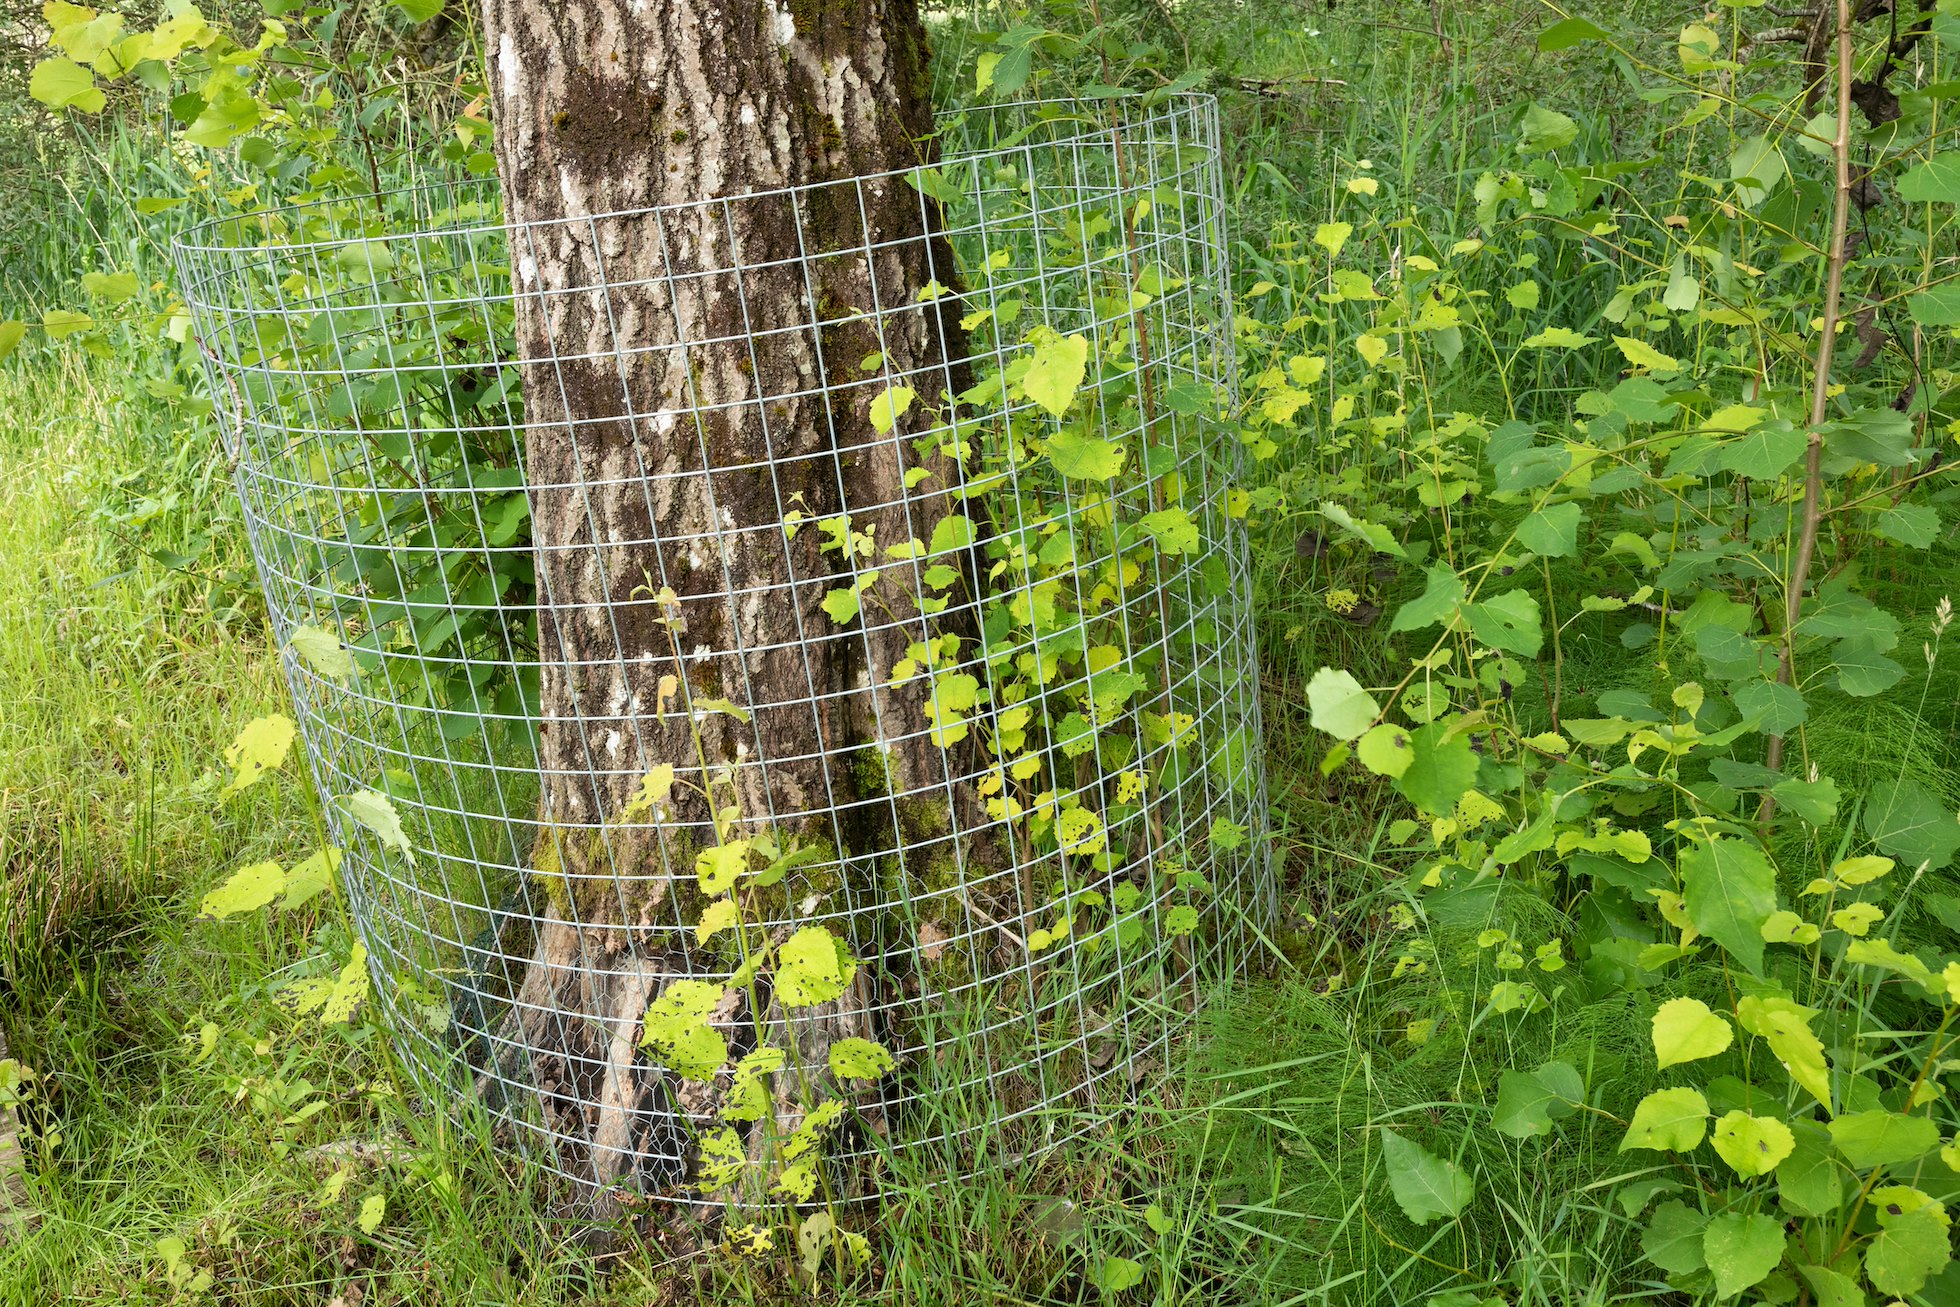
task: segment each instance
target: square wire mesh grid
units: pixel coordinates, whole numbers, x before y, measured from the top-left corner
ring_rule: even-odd
[[[379,998],[403,1053],[449,1093],[480,1093],[513,1137],[570,1180],[701,1200],[699,1140],[728,1120],[735,1061],[770,1040],[789,1055],[776,1079],[821,1086],[849,1109],[825,1145],[834,1163],[933,1145],[948,1178],[1046,1148],[1158,1079],[1203,978],[1232,975],[1272,902],[1247,545],[1232,509],[1239,455],[1216,103],[1186,95],[1161,103],[1040,104],[971,112],[945,123],[943,161],[929,170],[552,223],[507,224],[491,182],[447,184],[212,223],[179,241],[178,261],[315,781],[326,796],[386,796],[400,839],[330,802],[346,891]],[[770,947],[820,924],[846,949],[842,994],[794,1012],[742,976],[747,928],[702,939],[701,858],[739,836],[750,850],[741,912]],[[643,1030],[645,1010],[683,978],[728,987],[710,1016],[729,1063],[691,1072]],[[1080,391],[1060,413],[1034,400],[1023,370],[1083,350]],[[825,1055],[850,1034],[881,1041],[896,1066],[846,1085]],[[302,652],[324,634],[353,655],[342,675]],[[665,766],[684,779],[656,800],[647,779]],[[893,195],[916,197],[916,221],[892,224]]]

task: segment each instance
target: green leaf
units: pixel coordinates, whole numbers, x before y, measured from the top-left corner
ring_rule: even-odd
[[[1944,1269],[1951,1259],[1951,1245],[1947,1219],[1939,1208],[1929,1203],[1894,1216],[1882,1211],[1877,1218],[1881,1227],[1865,1250],[1865,1272],[1873,1287],[1886,1295],[1899,1298],[1918,1293],[1932,1275]]]
[[[1702,1001],[1689,997],[1679,997],[1662,1004],[1652,1018],[1652,1038],[1659,1068],[1718,1055],[1728,1049],[1733,1041],[1733,1030],[1728,1021],[1717,1015]]]
[[[1516,533],[1517,541],[1533,552],[1548,557],[1567,557],[1576,550],[1577,533],[1582,517],[1582,507],[1574,501],[1538,509],[1524,519]]]
[[[1748,995],[1739,1000],[1736,1006],[1737,1020],[1745,1031],[1765,1039],[1773,1054],[1796,1083],[1807,1091],[1829,1110],[1832,1101],[1828,1066],[1822,1044],[1809,1027],[1818,1012],[1784,997]]]
[[[1470,733],[1466,731],[1452,738],[1446,738],[1450,722],[1438,721],[1418,729],[1411,737],[1412,758],[1408,767],[1395,783],[1398,790],[1425,813],[1440,817],[1450,814],[1458,801],[1476,782],[1479,760],[1471,744]]]
[[[690,979],[678,979],[670,982],[647,1009],[642,1025],[641,1046],[659,1052],[667,1068],[684,1079],[703,1081],[712,1080],[729,1057],[726,1040],[711,1023],[711,1016],[724,999],[724,989],[720,984]]]
[[[1874,516],[1874,526],[1881,536],[1910,548],[1927,548],[1937,539],[1940,527],[1939,515],[1935,509],[1926,505],[1904,504],[1882,510]]]
[[[90,315],[72,310],[56,308],[43,311],[41,326],[50,338],[61,339],[88,330],[94,326],[94,320]]]
[[[850,1036],[833,1044],[829,1052],[829,1066],[834,1076],[841,1080],[877,1080],[895,1069],[895,1059],[886,1047],[872,1040]]]
[[[1882,939],[1856,939],[1846,946],[1844,957],[1849,964],[1875,967],[1896,974],[1913,983],[1920,995],[1937,1004],[1943,1005],[1947,997],[1945,983],[1922,960],[1912,954],[1900,952],[1890,941]]]
[[[185,130],[182,139],[189,144],[209,149],[224,149],[229,147],[238,136],[256,126],[260,120],[260,104],[251,95],[242,93],[229,93],[221,96],[205,105],[197,117]],[[377,242],[356,242],[347,249],[384,245]],[[334,262],[346,269],[346,261],[338,254]]]
[[[698,885],[703,895],[716,896],[726,893],[734,887],[742,873],[749,868],[751,845],[747,839],[734,839],[698,850],[695,869]]]
[[[1660,1204],[1655,1210],[1641,1238],[1641,1251],[1653,1263],[1673,1275],[1685,1276],[1704,1269],[1706,1265],[1703,1249],[1707,1218],[1677,1199]]]
[[[1404,1138],[1393,1130],[1384,1129],[1381,1133],[1384,1161],[1393,1197],[1406,1216],[1418,1225],[1426,1225],[1439,1218],[1458,1216],[1475,1194],[1475,1180],[1454,1163],[1438,1158],[1420,1145]]]
[[[1093,1277],[1096,1287],[1108,1298],[1140,1285],[1144,1278],[1144,1267],[1133,1259],[1112,1255],[1104,1258]]]
[[[1778,146],[1766,136],[1760,135],[1746,140],[1732,153],[1729,163],[1730,178],[1736,185],[1736,197],[1744,207],[1754,207],[1782,182],[1788,173],[1787,164]]]
[[[824,612],[835,624],[842,625],[849,623],[859,615],[861,609],[862,593],[857,586],[849,586],[827,592],[820,605]]]
[[[1753,480],[1768,480],[1779,476],[1805,454],[1809,437],[1807,432],[1786,422],[1768,422],[1755,427],[1744,435],[1721,445],[1717,461],[1722,469]]]
[[[1053,466],[1065,477],[1080,480],[1109,481],[1121,472],[1127,452],[1123,445],[1070,429],[1056,433],[1046,443],[1046,455]]]
[[[1811,1287],[1817,1307],[1867,1307],[1867,1298],[1855,1279],[1823,1266],[1800,1266],[1799,1272]]]
[[[880,434],[889,433],[898,421],[910,408],[917,394],[912,388],[903,386],[891,386],[872,400],[869,410],[869,419],[875,431]]]
[[[112,304],[126,301],[138,294],[139,285],[134,272],[122,271],[113,273],[91,272],[81,277],[81,289],[92,298],[99,299]]]
[[[339,803],[344,812],[359,824],[375,834],[383,844],[396,850],[412,865],[414,861],[414,853],[392,801],[387,794],[370,789],[366,789],[341,797]]]
[[[1704,1137],[1709,1110],[1704,1095],[1691,1088],[1671,1088],[1650,1092],[1637,1106],[1619,1150],[1623,1152],[1634,1148],[1681,1152],[1694,1149]]]
[[[94,74],[68,58],[57,56],[40,61],[31,71],[28,89],[32,98],[54,109],[73,108],[85,113],[99,113],[106,105],[106,94],[96,86]]]
[[[299,908],[319,895],[332,889],[335,875],[342,860],[341,850],[330,847],[316,852],[291,869],[286,876],[278,906],[283,912]]]
[[[1538,37],[1538,47],[1541,52],[1550,53],[1563,50],[1586,41],[1611,39],[1608,32],[1589,20],[1575,17],[1564,19],[1541,32]]]
[[[1714,1276],[1716,1292],[1719,1298],[1731,1297],[1760,1282],[1782,1261],[1786,1239],[1781,1224],[1772,1217],[1728,1212],[1710,1219],[1704,1234],[1703,1251],[1705,1262]]]
[[[371,980],[366,966],[367,956],[365,945],[358,939],[351,945],[349,958],[333,982],[321,1009],[320,1020],[323,1025],[345,1024],[350,1021],[354,1013],[370,992]]]
[[[777,997],[786,1008],[806,1007],[833,1001],[845,993],[859,966],[842,941],[820,926],[808,926],[798,930],[780,947],[774,985]]]
[[[1356,746],[1356,755],[1365,767],[1376,774],[1396,778],[1405,774],[1414,760],[1410,729],[1390,723],[1383,723],[1373,727],[1361,736]]]
[[[425,23],[441,13],[444,7],[444,0],[391,0],[415,24]]]
[[[265,772],[279,769],[286,763],[297,729],[291,719],[281,714],[272,714],[249,722],[223,753],[225,761],[234,768],[234,776],[220,792],[224,797],[234,794],[254,784]]]
[[[0,361],[4,361],[16,351],[26,332],[25,324],[17,320],[8,319],[0,322]]]
[[[1924,292],[1909,295],[1906,300],[1908,312],[1913,321],[1923,326],[1940,327],[1960,325],[1960,283],[1950,282]]]
[[[1754,1177],[1768,1174],[1789,1157],[1794,1148],[1794,1138],[1789,1128],[1779,1118],[1759,1117],[1737,1110],[1726,1113],[1716,1121],[1710,1141],[1714,1150],[1741,1177]]]
[[[1910,202],[1960,203],[1960,150],[1935,155],[1899,176],[1898,189],[1901,198]]]
[[[1912,779],[1887,780],[1872,785],[1863,809],[1864,826],[1876,845],[1909,869],[1917,870],[1923,863],[1932,871],[1945,867],[1960,848],[1960,823],[1931,790]]]
[[[1848,695],[1861,698],[1869,698],[1884,692],[1904,678],[1904,667],[1884,654],[1884,649],[1891,647],[1889,635],[1882,641],[1870,632],[1837,641],[1834,651],[1834,663],[1838,676],[1839,688]]]
[[[287,643],[301,659],[318,674],[334,679],[344,678],[355,671],[355,663],[337,635],[320,627],[306,624],[295,626]]]
[[[1744,684],[1731,690],[1731,696],[1737,708],[1746,718],[1755,719],[1760,730],[1767,734],[1786,734],[1807,719],[1807,706],[1800,691],[1794,687],[1767,680],[1759,680]]]
[[[1844,1196],[1837,1163],[1831,1148],[1828,1132],[1817,1122],[1798,1120],[1792,1124],[1794,1150],[1776,1172],[1780,1200],[1784,1208],[1800,1216],[1822,1216],[1841,1207]]]
[[[1657,350],[1639,339],[1622,335],[1615,335],[1612,340],[1631,366],[1659,373],[1672,373],[1681,371],[1681,364],[1675,359]]]
[[[1139,525],[1156,540],[1159,548],[1164,554],[1175,556],[1195,552],[1201,543],[1200,529],[1190,518],[1186,510],[1180,507],[1172,507],[1144,514],[1139,520]]]
[[[1340,504],[1324,500],[1319,506],[1320,514],[1341,530],[1367,544],[1376,551],[1396,557],[1406,557],[1406,551],[1386,528],[1376,523],[1356,519]]]
[[[1937,1124],[1929,1118],[1881,1110],[1842,1114],[1827,1124],[1833,1144],[1854,1168],[1863,1171],[1878,1166],[1907,1162],[1919,1158],[1939,1145],[1941,1136]]]
[[[387,1204],[385,1194],[377,1192],[366,1196],[361,1205],[357,1219],[357,1224],[362,1233],[371,1235],[377,1230],[385,1218]]]
[[[1566,349],[1580,348],[1597,343],[1598,338],[1585,335],[1561,326],[1550,326],[1528,337],[1522,343],[1523,347],[1537,349],[1555,348]]]
[[[1448,622],[1454,617],[1466,595],[1465,587],[1455,571],[1445,563],[1432,564],[1426,573],[1426,585],[1423,594],[1400,608],[1391,623],[1391,632],[1420,629],[1441,622]]]
[[[1036,344],[1031,362],[1022,380],[1022,387],[1028,398],[1056,417],[1062,416],[1068,409],[1084,379],[1090,346],[1086,336],[1077,334],[1067,337],[1051,336]]]
[[[1577,123],[1566,115],[1534,103],[1527,110],[1520,123],[1520,151],[1528,154],[1557,150],[1570,145],[1576,138],[1578,131]]]
[[[967,516],[954,514],[942,518],[935,524],[928,549],[928,556],[937,556],[970,548],[975,538],[973,523]]]
[[[1540,609],[1535,597],[1525,590],[1512,590],[1487,601],[1469,604],[1463,608],[1464,620],[1477,639],[1491,648],[1519,654],[1525,657],[1535,657],[1542,647],[1544,637]]]
[[[1683,849],[1677,862],[1690,918],[1699,931],[1715,941],[1752,972],[1760,974],[1765,945],[1761,932],[1763,924],[1776,909],[1776,871],[1759,848],[1744,839],[1718,838]]]
[[[1500,1074],[1498,1095],[1492,1118],[1493,1128],[1516,1139],[1549,1134],[1554,1121],[1572,1115],[1584,1101],[1584,1084],[1576,1069],[1566,1062],[1550,1062],[1530,1073],[1508,1069]]]
[[[1361,736],[1380,717],[1380,706],[1370,693],[1347,671],[1323,667],[1310,679],[1306,691],[1313,727],[1343,740],[1352,740]]]
[[[275,862],[261,862],[240,868],[218,886],[204,896],[200,903],[200,915],[217,919],[257,910],[272,902],[285,887],[287,878],[282,868]]]

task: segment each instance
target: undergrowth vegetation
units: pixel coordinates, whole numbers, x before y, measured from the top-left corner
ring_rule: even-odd
[[[0,468],[0,1019],[20,1072],[0,1079],[26,1138],[29,1224],[0,1243],[0,1302],[503,1303],[741,1301],[1492,1304],[1953,1302],[1960,1019],[1960,654],[1952,647],[1955,264],[1960,7],[1928,4],[1766,7],[1556,6],[1512,0],[1347,5],[1058,1],[956,12],[933,29],[945,104],[1200,79],[1226,110],[1244,519],[1253,539],[1282,919],[1259,972],[1219,986],[1161,1093],[1070,1144],[958,1184],[899,1168],[879,1209],[847,1216],[870,1260],[808,1278],[793,1250],[699,1254],[593,1229],[471,1112],[433,1104],[345,977],[353,937],[334,893],[223,921],[196,914],[236,870],[317,847],[317,817],[299,779],[278,770],[233,794],[226,748],[283,695],[163,245],[176,222],[311,187],[485,166],[468,17],[407,5],[350,11],[331,66],[271,56],[265,78],[351,77],[368,95],[350,116],[335,99],[302,124],[335,177],[267,166],[247,127],[165,153],[211,106],[158,83],[104,76],[70,6],[48,7],[74,65],[0,126],[52,203],[4,245]],[[274,1001],[310,980],[332,1020]],[[212,26],[257,34],[263,16],[242,9]]]

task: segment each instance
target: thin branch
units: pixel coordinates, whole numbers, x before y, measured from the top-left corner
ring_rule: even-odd
[[[1840,315],[1852,186],[1849,132],[1852,80],[1852,0],[1837,0],[1837,124],[1832,148],[1836,178],[1822,320],[1813,369],[1810,420],[1806,458],[1802,522],[1795,556],[1786,586],[1783,638],[1778,660],[1777,683],[1792,685],[1795,636],[1823,513],[1821,459],[1836,331]],[[1778,733],[1770,737],[1764,760],[1772,770],[1781,768],[1785,739]],[[1774,801],[1765,797],[1759,817],[1766,821],[1774,812]]]

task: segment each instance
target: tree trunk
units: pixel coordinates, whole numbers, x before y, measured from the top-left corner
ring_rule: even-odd
[[[931,162],[928,51],[914,0],[560,0],[483,0],[498,166],[511,233],[540,612],[543,795],[537,863],[549,903],[514,1007],[548,1129],[575,1144],[559,1165],[600,1187],[685,1181],[690,1128],[711,1120],[726,1083],[683,1083],[652,1068],[639,1049],[642,1015],[673,977],[726,971],[693,948],[695,853],[716,841],[703,779],[719,774],[714,802],[739,807],[734,834],[816,844],[830,868],[817,914],[846,908],[852,868],[948,822],[888,796],[953,786],[961,768],[925,735],[922,682],[889,690],[890,668],[928,634],[910,564],[891,564],[887,547],[930,535],[949,508],[958,468],[911,445],[964,381],[956,302],[919,293],[956,282],[934,205],[900,177],[788,195],[782,189]],[[752,1014],[732,990],[716,1016],[779,1029],[773,1041],[814,1072],[834,1038],[868,1034],[870,967],[859,968],[856,991],[787,1025],[774,1002]],[[818,523],[841,514],[874,538],[882,609],[840,626],[819,605],[853,568]],[[667,763],[683,778],[656,818],[621,819],[644,774]],[[893,384],[915,389],[920,402],[883,437],[868,420],[872,401]],[[778,1130],[794,1128],[796,1103],[779,1085]],[[809,883],[781,891],[806,914]],[[907,469],[929,473],[908,496]]]

